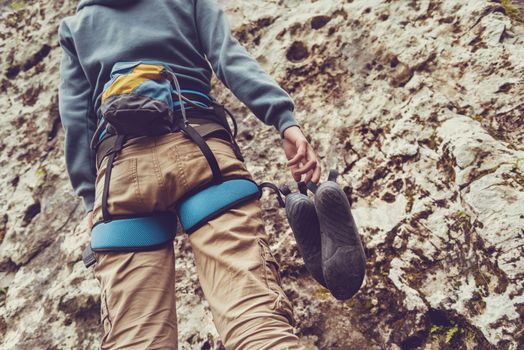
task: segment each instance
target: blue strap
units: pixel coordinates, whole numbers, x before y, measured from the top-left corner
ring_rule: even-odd
[[[203,97],[212,102],[212,100],[208,95],[201,92],[195,90],[183,89],[182,88],[181,93],[186,93],[195,94]]]
[[[99,141],[102,140],[107,133],[107,130],[105,129],[100,133],[99,140]]]
[[[96,224],[93,228],[91,234],[91,249],[94,251],[130,251],[154,249],[159,247],[173,240],[176,232],[176,214],[167,212],[165,213],[157,213],[151,216],[137,217],[132,218],[116,219],[106,223],[102,222]]]
[[[171,212],[160,212],[150,216],[123,218],[116,218],[108,222],[99,222],[93,228],[91,234],[91,250],[96,251],[135,251],[155,249],[173,240],[176,233],[176,215]],[[250,199],[258,198],[261,193],[256,183],[248,179],[232,179],[206,188],[182,201],[178,207],[177,212],[182,226],[187,233],[191,233],[210,220],[218,216],[227,210]]]
[[[195,100],[190,100],[195,104],[196,104],[205,108],[209,108],[209,106],[199,101]],[[175,101],[173,104],[173,106],[175,109],[181,105],[179,101]],[[183,101],[184,106],[188,104],[187,102]],[[191,107],[186,107],[186,109],[189,108],[194,108],[190,106]]]
[[[246,179],[234,179],[225,181],[217,185],[211,186],[182,201],[179,205],[177,211],[182,226],[187,233],[191,233],[211,219],[240,203],[253,198],[258,198],[259,190],[257,184],[250,180]]]

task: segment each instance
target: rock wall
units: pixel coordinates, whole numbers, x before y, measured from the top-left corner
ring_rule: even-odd
[[[296,115],[322,160],[325,177],[329,168],[338,169],[361,233],[369,260],[365,285],[356,297],[346,302],[336,301],[307,275],[284,218],[271,196],[264,196],[265,218],[273,249],[280,262],[285,290],[295,307],[297,333],[311,349],[524,349],[524,262],[524,121],[524,65],[522,1],[440,0],[357,0],[337,1],[289,0],[223,1],[236,36],[296,101]],[[0,44],[0,109],[3,126],[0,130],[0,341],[2,349],[94,349],[100,342],[98,285],[81,261],[81,249],[88,241],[83,206],[72,193],[64,167],[63,134],[57,108],[58,67],[60,54],[56,33],[60,18],[73,13],[76,1],[1,1]],[[190,246],[182,236],[175,241],[180,349],[223,349],[195,275]],[[241,143],[249,168],[257,179],[291,183],[282,151],[277,133],[261,123],[217,82],[214,95],[228,103],[239,118]]]

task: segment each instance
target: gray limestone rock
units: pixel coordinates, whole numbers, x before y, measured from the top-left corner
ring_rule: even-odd
[[[272,248],[281,263],[284,288],[295,308],[296,332],[310,349],[519,349],[524,348],[524,121],[524,52],[521,1],[447,0],[405,1],[258,0],[235,2],[222,0],[237,37],[295,100],[297,118],[320,156],[323,169],[338,169],[368,256],[365,284],[353,300],[338,302],[308,276],[281,210],[276,209],[272,197],[263,196],[264,214]],[[81,201],[73,195],[64,168],[63,133],[57,109],[58,68],[60,51],[56,34],[59,20],[74,11],[77,1],[2,1],[0,28],[0,109],[2,124],[0,131],[0,339],[1,349],[93,349],[99,345],[101,330],[97,281],[81,262],[81,249],[88,240]],[[181,236],[175,243],[180,349],[223,349],[198,283],[189,243]],[[239,118],[240,140],[248,166],[256,179],[292,183],[276,131],[258,121],[216,81],[214,97],[227,103]]]

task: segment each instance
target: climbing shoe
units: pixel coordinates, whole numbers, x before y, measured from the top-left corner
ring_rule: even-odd
[[[365,274],[365,253],[359,236],[358,231],[350,210],[350,205],[346,195],[342,189],[336,182],[338,174],[335,170],[331,170],[327,181],[317,186],[312,182],[308,187],[315,193],[314,203],[320,231],[321,243],[321,265],[325,284],[335,298],[342,300],[350,299],[361,287]]]
[[[277,190],[274,185],[267,187],[272,187],[278,195],[280,205],[285,208],[288,221],[290,225],[306,267],[316,281],[329,290],[334,297],[340,300],[350,299],[361,287],[365,274],[365,267],[366,259],[364,249],[355,223],[351,213],[348,199],[342,188],[335,182],[338,174],[335,170],[331,170],[327,181],[319,185],[311,182],[307,185],[302,182],[298,183],[299,193],[292,193],[286,185]],[[308,189],[315,194],[313,201],[307,194]],[[285,197],[285,204],[280,196],[281,192]]]
[[[306,195],[307,191],[304,183],[299,183],[300,192],[292,193],[286,185],[281,188],[281,192],[286,196],[285,201],[285,208],[287,217],[298,246],[299,251],[303,257],[306,268],[321,285],[327,288],[326,282],[324,280],[321,262],[322,257],[321,248],[320,227],[313,201]]]

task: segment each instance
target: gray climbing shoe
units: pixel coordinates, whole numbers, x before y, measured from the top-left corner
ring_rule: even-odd
[[[315,192],[314,202],[321,233],[321,243],[322,267],[325,283],[335,298],[342,300],[350,299],[361,287],[365,274],[365,253],[353,218],[350,209],[350,205],[346,195],[340,186],[335,182],[338,175],[336,171],[332,170],[327,181],[317,187],[312,183],[308,187]]]
[[[313,201],[304,193],[307,192],[304,184],[300,182],[299,187],[302,193],[291,193],[287,186],[281,188],[281,192],[286,196],[285,203],[285,208],[287,217],[298,246],[298,248],[304,260],[305,265],[307,269],[320,284],[327,288],[323,275],[321,263],[322,256],[321,251],[320,227]]]

